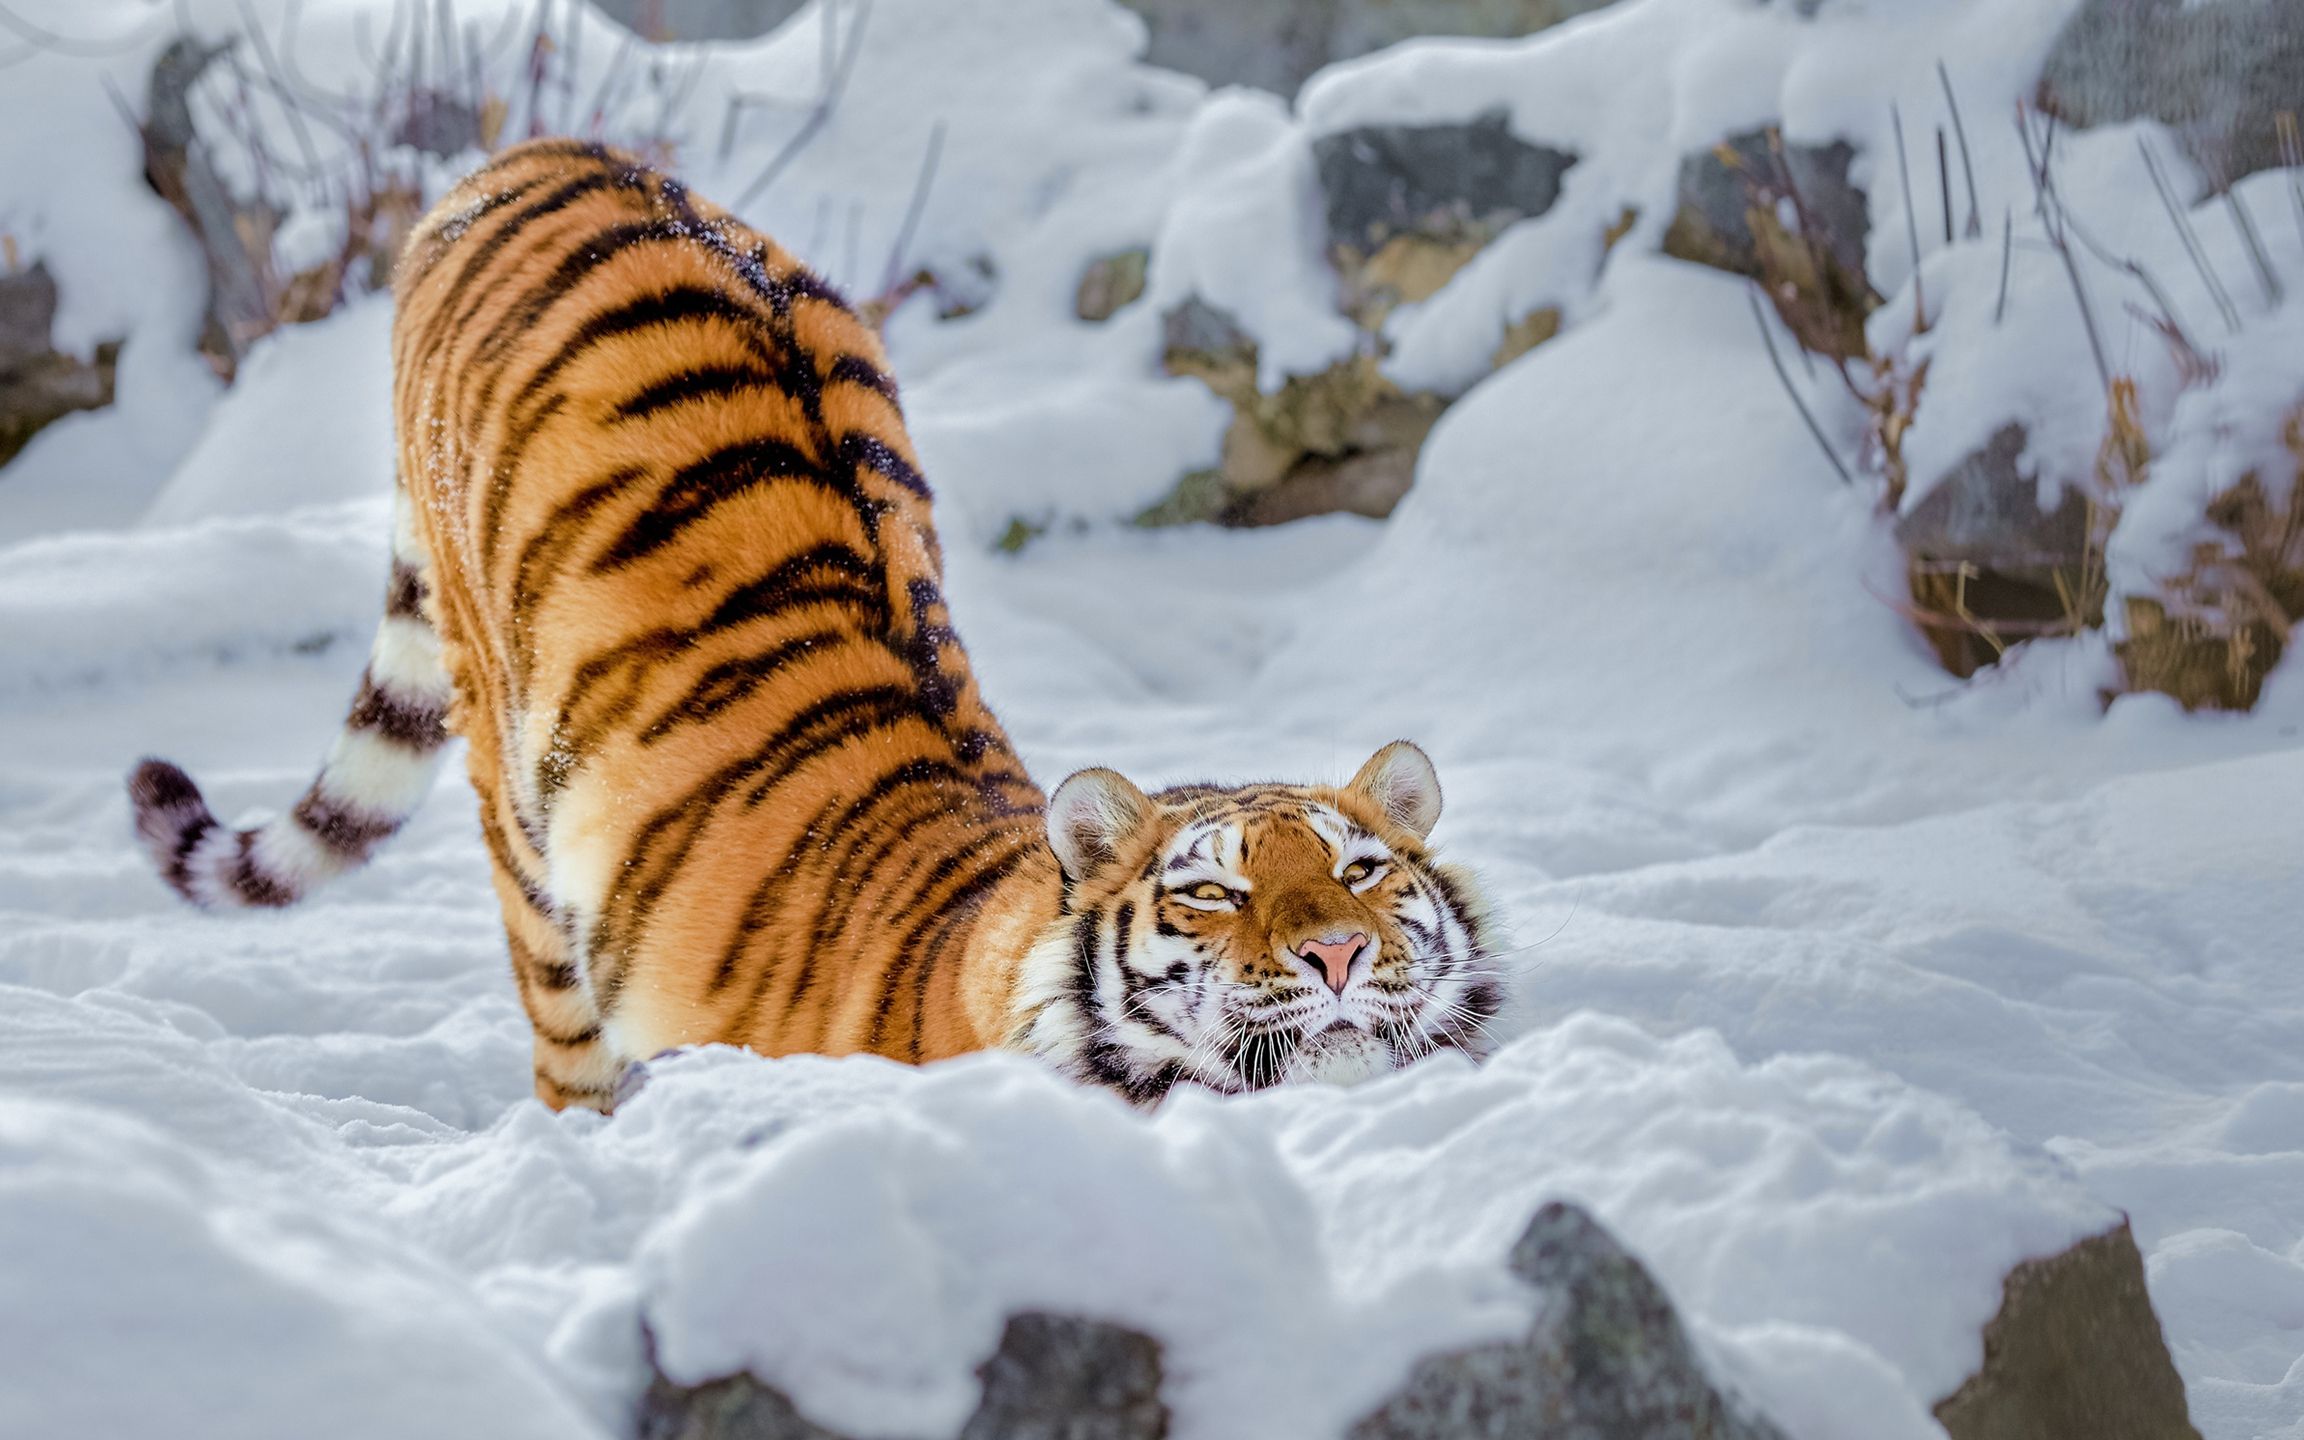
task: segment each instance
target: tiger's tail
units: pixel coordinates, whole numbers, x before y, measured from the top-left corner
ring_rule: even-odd
[[[431,567],[402,493],[396,497],[391,580],[365,672],[341,731],[312,783],[290,812],[258,827],[236,831],[219,824],[192,778],[171,762],[147,757],[130,774],[128,788],[137,834],[169,885],[194,904],[210,908],[285,907],[362,864],[416,812],[429,792],[445,754],[447,713],[453,691],[437,632],[425,613]]]

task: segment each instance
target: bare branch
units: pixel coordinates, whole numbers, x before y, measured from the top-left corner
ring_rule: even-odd
[[[1976,184],[1969,146],[1960,109],[1945,64],[1939,59],[1936,69],[1953,125],[1962,162],[1968,202],[1968,215],[1964,232],[1968,238],[1979,238],[1982,230]]]
[[[2255,270],[2268,307],[2276,309],[2284,302],[2284,289],[2271,263],[2268,253],[2252,216],[2235,186],[2226,185],[2223,190],[2223,198]]]
[[[2155,189],[2183,244],[2229,329],[2236,334],[2241,329],[2240,318],[2228,292],[2214,271],[2165,174],[2159,159],[2143,135],[2138,135],[2137,142]]]
[[[924,212],[927,199],[938,169],[946,133],[946,123],[940,119],[933,125],[921,166],[902,222],[892,245],[883,280],[882,293],[892,292],[900,281],[906,252]]]
[[[1748,286],[1747,297],[1769,359],[1782,387],[1802,419],[1812,437],[1843,485],[1853,485],[1853,476],[1838,456],[1809,407],[1798,391],[1780,356],[1756,285]]]
[[[842,49],[826,81],[824,92],[802,125],[737,198],[734,208],[740,210],[769,188],[786,167],[801,154],[831,119],[858,59],[871,8],[869,0],[860,0]],[[832,25],[833,8],[827,5],[822,13],[824,26]]]
[[[2048,179],[2046,146],[2053,141],[2053,116],[2037,156],[2033,144],[2028,107],[2020,100],[2017,105],[2017,125],[2035,190],[2036,206],[2047,228],[2049,240],[2063,264],[2071,284],[2101,382],[2109,394],[2113,379],[2081,273],[2065,236],[2060,207],[2053,201]]]
[[[2013,246],[2012,211],[2004,211],[2003,252],[1993,323],[1996,329],[2004,318],[2007,301]]]
[[[609,65],[594,93],[591,103],[583,112],[586,117],[586,128],[589,133],[598,134],[603,126],[609,101],[617,96],[618,85],[638,41],[634,34],[627,32],[613,53]]]
[[[1900,109],[1892,103],[1891,113],[1912,263],[1912,279],[1915,296],[1915,331],[1925,331],[1927,322],[1921,271],[1922,257]]]
[[[1937,126],[1935,134],[1940,187],[1940,199],[1944,244],[1948,249],[1954,242],[1954,234],[1946,132],[1942,126]]]
[[[2282,166],[2287,176],[2300,242],[2304,242],[2304,135],[2300,135],[2295,112],[2283,112],[2276,118]]]
[[[239,9],[266,76],[277,86],[282,97],[280,103],[287,116],[308,170],[317,175],[322,169],[322,164],[305,120],[304,112],[307,107],[296,100],[274,55],[262,25],[249,0],[239,0]]]

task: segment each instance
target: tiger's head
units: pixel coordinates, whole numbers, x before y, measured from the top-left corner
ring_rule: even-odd
[[[1024,962],[1021,1044],[1079,1078],[1149,1102],[1184,1081],[1231,1093],[1310,1079],[1347,1083],[1398,1068],[1443,1047],[1484,1055],[1488,1023],[1502,1002],[1485,901],[1469,873],[1435,860],[1426,840],[1440,813],[1440,788],[1429,758],[1415,745],[1398,741],[1377,752],[1345,786],[1185,785],[1148,795],[1113,770],[1079,771],[1057,789],[1048,806],[1049,841],[1065,873],[1065,910]]]

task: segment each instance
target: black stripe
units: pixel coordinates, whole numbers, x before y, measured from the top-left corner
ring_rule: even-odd
[[[219,824],[203,805],[200,813],[193,817],[178,837],[165,871],[166,878],[172,887],[187,898],[196,899],[191,882],[190,862],[193,853],[207,835]]]
[[[561,958],[548,961],[539,956],[507,926],[505,930],[507,946],[516,969],[529,983],[554,991],[564,991],[575,988],[581,981],[580,971],[569,959]]]
[[[531,1013],[530,1018],[532,1031],[538,1037],[550,1043],[566,1048],[588,1045],[600,1039],[602,1032],[601,1025],[597,1021],[572,1032],[556,1032],[546,1027]]]
[[[1088,1028],[1090,1038],[1082,1049],[1081,1060],[1089,1080],[1126,1091],[1133,1078],[1124,1061],[1124,1052],[1110,1037],[1110,1030],[1100,1013],[1097,1001],[1097,969],[1102,953],[1102,913],[1093,909],[1082,915],[1075,925],[1074,969],[1071,978],[1071,994],[1082,1024]]]
[[[878,568],[848,545],[827,541],[786,559],[770,572],[731,591],[699,627],[697,637],[775,615],[807,603],[830,600],[857,605],[867,611],[866,628],[885,631],[889,623],[888,600]],[[822,584],[821,571],[846,583]],[[803,579],[814,579],[820,583],[802,585]]]
[[[532,339],[534,330],[549,312],[582,290],[582,282],[596,270],[652,244],[677,243],[687,236],[685,228],[667,219],[653,218],[615,222],[593,232],[562,256],[550,273],[525,285],[521,300],[500,314],[471,353],[471,366],[485,368],[516,344]],[[475,407],[477,413],[486,413],[490,407],[484,402]]]
[[[397,695],[379,685],[366,671],[344,724],[347,730],[372,732],[422,753],[436,749],[447,742],[446,704],[416,700]]]
[[[492,192],[450,214],[430,234],[438,242],[431,254],[427,255],[408,278],[412,280],[420,279],[446,250],[462,239],[477,223],[496,211],[519,202],[543,184],[546,176],[533,176],[508,188]]]
[[[914,1011],[908,1046],[913,1061],[921,1057],[920,1038],[926,988],[932,979],[934,963],[944,960],[945,951],[929,956],[921,942],[928,931],[948,922],[956,913],[965,914],[980,906],[985,892],[995,886],[1018,866],[1029,852],[1029,845],[1012,844],[998,859],[976,871],[937,902],[924,917],[914,923],[895,947],[897,958],[885,975],[868,1040],[868,1048],[878,1049],[882,1043],[902,977],[909,973],[913,976]]]
[[[720,804],[747,784],[746,805],[758,805],[784,779],[815,758],[860,737],[921,716],[916,695],[898,686],[872,686],[829,695],[802,709],[756,749],[723,766],[650,816],[629,844],[595,936],[595,961],[602,967],[594,986],[603,1010],[611,1004],[624,979],[639,938]]]
[[[338,856],[355,861],[365,859],[377,844],[395,834],[404,825],[404,817],[385,815],[327,797],[316,787],[307,791],[291,812],[292,819]]]
[[[796,883],[803,869],[802,853],[815,846],[839,800],[835,798],[820,806],[785,852],[781,863],[766,867],[764,877],[754,888],[727,944],[723,948],[707,988],[707,998],[716,998],[735,978],[743,954],[756,944],[770,946],[770,953],[753,981],[752,994],[757,995],[771,982],[778,968],[776,946],[784,931],[776,902],[781,892]],[[744,1025],[724,1032],[733,1035],[748,1035],[752,1008],[748,1003],[743,1012]]]
[[[719,289],[682,284],[662,292],[639,297],[590,316],[560,348],[524,382],[506,408],[516,414],[564,370],[594,348],[610,340],[661,328],[719,319],[733,328],[743,346],[767,365],[777,364],[778,355],[761,336],[767,329],[767,318]]]
[[[816,954],[834,948],[871,890],[871,879],[914,836],[939,820],[954,820],[954,812],[941,794],[944,787],[961,779],[961,772],[941,760],[907,760],[872,783],[850,806],[836,834],[844,834],[843,852],[822,885],[816,886],[816,915],[789,1003],[795,1006],[816,976]],[[865,816],[914,786],[933,786],[938,794],[929,796],[929,806],[878,832],[864,823]]]
[[[478,813],[484,842],[496,867],[515,881],[525,902],[534,913],[548,921],[557,921],[557,908],[548,893],[530,879],[526,870],[514,860],[505,834],[493,811],[493,805],[484,797]]]
[[[531,611],[545,599],[553,582],[559,578],[567,553],[583,539],[586,522],[609,500],[647,472],[639,466],[625,466],[575,493],[555,507],[525,543],[514,566],[509,609],[515,632],[525,624]],[[513,663],[517,675],[524,686],[529,658],[526,647],[516,648]]]
[[[615,570],[654,553],[725,501],[783,479],[805,479],[829,488],[836,488],[808,456],[784,440],[755,438],[722,448],[678,470],[658,492],[652,503],[630,522],[617,540],[591,563],[594,574]]]
[[[780,389],[779,378],[761,369],[733,365],[717,364],[702,366],[655,382],[617,406],[611,419],[618,423],[649,418],[658,412],[691,401],[703,399],[725,399],[749,390]]]
[[[873,390],[894,404],[899,403],[898,387],[894,379],[863,356],[851,353],[839,356],[827,370],[826,382],[854,384]]]
[[[484,577],[492,575],[497,541],[503,525],[503,512],[519,479],[527,447],[568,404],[569,396],[555,393],[525,415],[508,420],[508,434],[489,467],[482,496],[480,528],[482,538],[481,569]]]
[[[895,483],[923,498],[932,498],[930,489],[923,477],[888,445],[877,437],[861,432],[851,432],[840,439],[840,449],[843,457],[853,463],[868,465]]]
[[[387,590],[385,613],[388,618],[424,620],[422,604],[427,588],[423,573],[411,564],[395,559],[392,564]]]
[[[230,878],[231,887],[247,905],[265,908],[282,908],[294,903],[299,895],[282,880],[265,872],[256,859],[253,848],[259,831],[247,830],[239,833],[238,852]]]
[[[593,171],[570,179],[536,202],[523,207],[474,244],[461,269],[440,301],[421,337],[420,352],[429,355],[449,336],[467,332],[473,313],[459,313],[458,305],[490,264],[526,227],[561,211],[586,196],[608,188],[615,182],[609,174]]]
[[[648,632],[586,659],[568,685],[568,698],[555,722],[553,756],[565,757],[554,780],[540,782],[548,798],[590,756],[602,736],[629,717],[642,701],[653,665],[689,650],[711,635],[819,603],[846,605],[863,611],[866,624],[885,622],[885,596],[862,581],[846,577],[842,557],[856,558],[846,546],[828,543],[785,561],[769,574],[732,592],[705,620],[695,627],[668,627]],[[812,579],[811,571],[833,571],[831,579]],[[622,682],[611,689],[610,679]]]
[[[564,1096],[580,1096],[584,1095],[607,1096],[613,1093],[612,1086],[605,1084],[572,1084],[561,1081],[546,1073],[540,1064],[533,1068],[533,1076]]]
[[[765,652],[721,662],[708,668],[678,700],[638,732],[642,744],[654,743],[681,725],[706,722],[756,692],[763,684],[780,676],[790,665],[814,651],[838,644],[847,637],[843,631],[817,630],[786,641]]]
[[[583,158],[607,164],[625,164],[604,143],[565,137],[557,137],[523,142],[499,152],[472,173],[476,177],[493,173],[513,164],[560,159]]]

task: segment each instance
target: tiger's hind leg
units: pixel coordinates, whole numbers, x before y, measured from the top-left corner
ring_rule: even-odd
[[[546,895],[523,874],[507,851],[486,794],[482,796],[483,828],[489,835],[493,881],[498,894],[514,978],[533,1031],[533,1078],[536,1096],[554,1111],[577,1106],[603,1111],[612,1110],[622,1064],[607,1040],[574,947]]]

